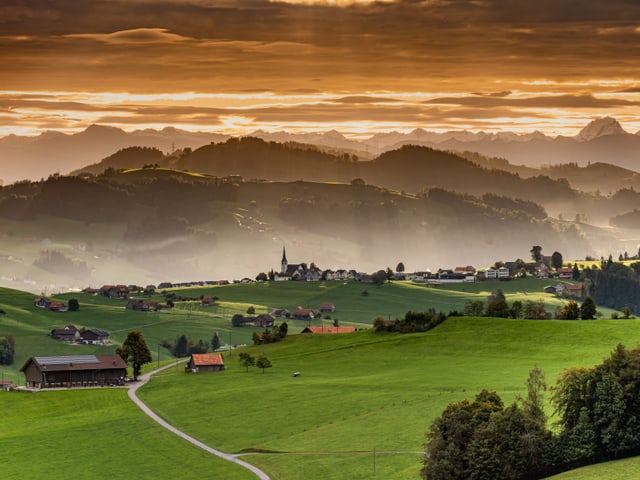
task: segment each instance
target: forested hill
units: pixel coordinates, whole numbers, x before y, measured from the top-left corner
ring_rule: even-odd
[[[429,187],[440,187],[450,190],[481,195],[488,192],[514,196],[534,201],[551,201],[574,202],[580,197],[563,178],[555,180],[543,175],[522,178],[517,174],[494,168],[486,168],[455,154],[418,146],[408,146],[383,154],[372,161],[357,161],[355,156],[348,154],[332,154],[320,151],[317,147],[294,144],[285,144],[265,141],[257,138],[231,138],[223,143],[207,145],[193,151],[188,149],[162,158],[157,150],[138,148],[125,149],[107,158],[102,162],[77,172],[99,173],[108,168],[136,168],[151,164],[174,169],[196,172],[222,177],[238,175],[246,179],[258,179],[280,182],[287,182],[301,180],[312,182],[349,182],[359,177],[366,183],[416,194]]]
[[[336,183],[240,181],[235,177],[224,178],[154,167],[121,171],[113,170],[91,177],[53,176],[38,182],[21,182],[0,188],[0,207],[5,247],[14,260],[0,258],[3,272],[22,276],[26,265],[36,277],[43,269],[53,274],[80,276],[83,282],[116,281],[113,271],[131,270],[152,272],[152,277],[185,278],[251,276],[274,265],[268,261],[284,244],[296,246],[296,258],[328,267],[374,271],[402,260],[418,269],[459,264],[488,263],[525,256],[533,244],[551,245],[569,258],[578,258],[595,249],[576,224],[549,219],[544,207],[534,202],[496,194],[468,195],[434,187],[414,196],[360,182]],[[106,278],[100,268],[111,269],[111,276]]]

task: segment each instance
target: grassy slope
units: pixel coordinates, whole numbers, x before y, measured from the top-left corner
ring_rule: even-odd
[[[640,470],[640,456],[632,458],[609,462],[590,466],[577,469],[554,476],[549,478],[549,480],[601,480],[605,479],[626,480],[634,480],[638,478],[638,473]]]
[[[206,471],[217,478],[250,479],[255,477],[242,469],[198,449],[165,430],[143,415],[128,398],[124,389],[104,389],[79,391],[55,391],[30,394],[0,392],[0,408],[2,412],[2,425],[0,435],[3,478],[42,479],[61,480],[80,479],[111,480],[115,478],[156,479],[161,478],[184,478]]]
[[[573,365],[593,365],[600,362],[618,342],[634,345],[640,340],[635,321],[563,322],[452,318],[430,333],[409,335],[377,335],[370,331],[334,337],[296,337],[279,344],[251,348],[252,354],[266,353],[275,366],[263,375],[254,369],[247,373],[232,359],[228,359],[229,370],[215,376],[166,374],[143,389],[142,395],[161,415],[198,438],[231,451],[258,449],[286,453],[250,456],[251,461],[286,479],[358,479],[371,477],[375,447],[377,474],[390,479],[416,478],[420,467],[420,451],[428,424],[449,402],[473,395],[483,388],[495,389],[508,403],[524,391],[524,383],[529,369],[536,364],[542,366],[551,384],[560,370]],[[207,404],[216,405],[209,413],[203,413],[200,407]],[[293,371],[303,372],[299,378],[292,378]]]
[[[371,474],[375,447],[377,474],[388,478],[413,478],[419,468],[421,443],[429,421],[450,401],[458,400],[485,387],[496,389],[508,402],[521,390],[528,371],[536,362],[544,368],[550,381],[562,367],[579,364],[592,365],[601,361],[619,340],[631,346],[639,340],[632,322],[541,322],[453,319],[426,335],[374,335],[370,332],[330,338],[290,337],[286,342],[257,349],[268,354],[275,366],[264,375],[254,370],[245,375],[233,356],[227,356],[228,371],[216,376],[183,375],[179,369],[172,370],[142,391],[164,415],[212,445],[234,451],[254,448],[292,452],[297,454],[252,456],[248,459],[287,479],[308,478],[311,471],[319,478],[363,478]],[[30,355],[55,355],[114,351],[115,347],[68,346],[45,336],[50,329],[68,324],[109,329],[116,344],[122,341],[130,328],[141,328],[157,362],[157,343],[183,333],[208,340],[216,329],[225,343],[230,331],[232,344],[248,341],[253,328],[230,329],[229,318],[253,304],[259,312],[272,307],[315,307],[324,302],[336,303],[339,323],[368,327],[376,315],[400,317],[409,309],[423,310],[432,306],[439,310],[460,309],[469,298],[484,299],[492,289],[503,288],[509,301],[542,298],[550,304],[562,302],[539,292],[546,282],[530,279],[505,283],[491,282],[435,288],[399,282],[379,288],[350,282],[257,284],[187,289],[177,292],[193,297],[212,293],[222,299],[219,307],[200,308],[197,301],[179,304],[175,310],[154,314],[125,311],[124,302],[79,294],[61,296],[65,300],[75,295],[81,302],[80,312],[62,314],[34,308],[32,294],[0,288],[0,305],[8,314],[0,316],[0,334],[14,334],[18,351],[15,365],[1,369],[5,378],[13,379],[17,370]],[[55,403],[52,410],[45,410],[42,416],[76,417],[75,408]],[[24,437],[8,446],[10,458],[21,455]],[[32,415],[16,417],[16,429],[30,429]],[[290,333],[298,333],[307,322],[290,321]],[[82,434],[75,428],[60,434],[83,441]],[[43,431],[42,442],[58,441],[55,433]],[[94,407],[111,415],[100,399]],[[103,425],[104,436],[120,435]],[[292,382],[291,372],[302,371],[304,375]],[[4,403],[9,397],[2,396],[2,406],[14,411],[14,405]],[[311,455],[307,452],[333,452],[328,455]],[[64,454],[58,462],[70,461]],[[161,350],[163,361],[169,356]],[[360,295],[365,288],[370,295]]]

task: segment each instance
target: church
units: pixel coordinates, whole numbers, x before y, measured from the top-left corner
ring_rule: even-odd
[[[289,264],[286,255],[285,247],[283,246],[280,272],[276,273],[274,276],[274,281],[318,281],[322,279],[322,271],[313,265],[309,269],[305,263],[299,264]]]

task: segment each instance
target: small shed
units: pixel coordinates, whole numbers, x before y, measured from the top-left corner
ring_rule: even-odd
[[[220,371],[225,369],[224,360],[222,354],[192,354],[190,359],[185,368],[187,370],[194,372],[203,372]]]

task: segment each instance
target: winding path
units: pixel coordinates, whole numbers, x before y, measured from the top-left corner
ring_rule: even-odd
[[[235,455],[226,453],[212,448],[200,441],[190,436],[166,422],[155,413],[143,402],[137,397],[137,390],[142,386],[147,383],[152,375],[163,370],[173,367],[178,363],[185,362],[182,360],[164,366],[151,372],[138,377],[138,381],[128,387],[128,396],[143,412],[163,427],[180,437],[198,447],[208,452],[221,458],[234,463],[250,471],[254,474],[261,480],[271,480],[267,474],[258,468],[240,459]]]

